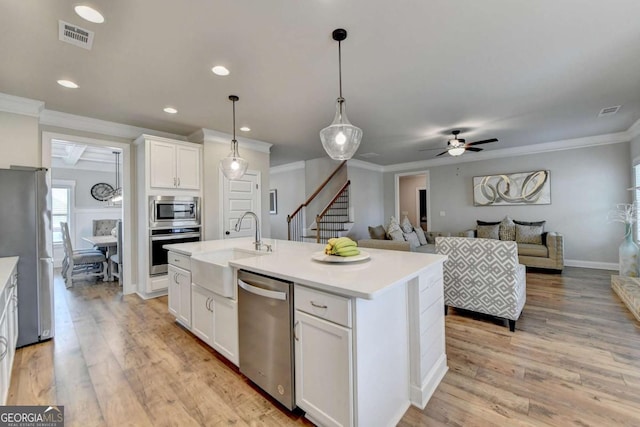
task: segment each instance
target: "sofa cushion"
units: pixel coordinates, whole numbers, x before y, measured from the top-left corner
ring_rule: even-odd
[[[404,235],[404,239],[410,243],[412,249],[416,248],[420,246],[420,244],[419,240],[415,231],[411,231],[410,233],[403,233]]]
[[[500,223],[499,236],[500,240],[507,241],[516,241],[515,230],[515,224],[512,219],[508,215]]]
[[[537,244],[542,245],[542,239],[543,227],[535,225],[525,225],[515,224],[516,234],[516,243],[526,243]]]
[[[371,239],[382,240],[386,239],[386,232],[383,226],[379,225],[380,226],[373,227],[369,226],[368,228],[369,234]]]
[[[480,238],[495,239],[499,239],[499,224],[493,225],[477,225],[477,237]]]
[[[426,232],[425,234],[427,241],[428,244],[435,244],[435,241],[436,237],[448,237],[452,234],[448,232],[440,232],[433,231],[429,232]]]
[[[427,240],[423,229],[419,227],[414,227],[414,230],[417,236],[420,243],[420,245],[425,245],[427,244]]]
[[[529,256],[547,258],[548,256],[548,248],[544,245],[540,244],[522,243],[518,243],[518,256]]]

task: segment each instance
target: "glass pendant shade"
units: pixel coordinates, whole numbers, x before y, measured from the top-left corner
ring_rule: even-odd
[[[360,144],[363,134],[361,129],[351,124],[347,118],[344,99],[338,97],[336,108],[336,113],[333,122],[327,127],[320,131],[320,136],[322,144],[325,150],[330,157],[335,160],[348,160],[355,154]]]
[[[448,150],[448,154],[449,154],[452,156],[459,156],[463,154],[466,151],[464,147],[455,147]]]
[[[238,144],[236,140],[232,140],[232,149],[227,156],[220,161],[220,168],[226,178],[234,180],[238,179],[244,175],[248,167],[248,162],[244,159],[239,156],[237,145]]]
[[[239,156],[238,145],[235,133],[235,102],[239,100],[239,97],[234,95],[230,95],[229,98],[233,103],[233,138],[231,142],[231,150],[227,156],[220,161],[219,167],[225,177],[231,180],[236,180],[242,177],[245,173],[248,167],[248,161]]]

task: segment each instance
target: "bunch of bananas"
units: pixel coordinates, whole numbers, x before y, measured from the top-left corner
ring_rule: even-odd
[[[361,254],[359,250],[356,242],[347,237],[342,237],[338,238],[332,238],[328,240],[328,243],[325,248],[325,254],[330,255],[336,255],[346,257],[358,255]]]

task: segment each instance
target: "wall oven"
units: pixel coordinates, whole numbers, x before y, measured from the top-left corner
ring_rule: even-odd
[[[162,247],[167,244],[172,244],[196,242],[201,240],[201,233],[200,226],[194,227],[178,227],[150,229],[149,244],[149,274],[152,276],[166,274],[168,271],[168,251]]]
[[[191,226],[200,226],[200,202],[199,197],[171,196],[149,196],[149,228],[168,227]]]

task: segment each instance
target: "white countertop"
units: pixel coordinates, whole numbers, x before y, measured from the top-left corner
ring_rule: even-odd
[[[231,266],[291,281],[308,286],[346,296],[369,299],[373,298],[396,284],[404,283],[424,270],[443,263],[447,258],[441,255],[365,248],[363,250],[370,254],[370,259],[352,263],[326,263],[312,260],[311,256],[315,253],[323,250],[325,245],[268,239],[262,241],[273,246],[273,252],[267,253],[263,250],[259,256],[228,261]],[[164,248],[189,256],[196,254],[234,248],[245,250],[254,250],[251,238],[242,238],[167,245]]]
[[[0,289],[6,284],[9,279],[14,267],[17,263],[20,257],[6,257],[0,258]]]

